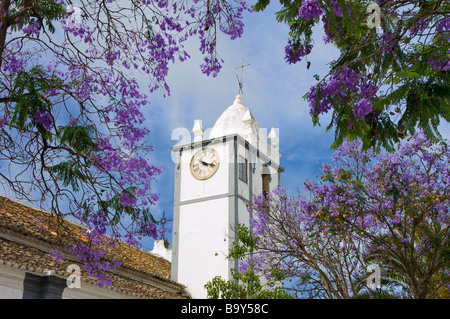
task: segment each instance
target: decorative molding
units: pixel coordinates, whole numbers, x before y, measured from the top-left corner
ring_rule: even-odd
[[[272,159],[270,154],[266,154],[260,151],[257,147],[250,143],[243,137],[240,134],[236,133],[230,135],[209,139],[205,139],[200,142],[193,142],[188,144],[180,145],[176,145],[170,148],[174,152],[182,151],[184,149],[189,149],[193,150],[198,148],[201,143],[201,147],[211,146],[215,144],[223,143],[228,142],[232,142],[236,136],[238,142],[243,145],[248,149],[256,153],[258,158],[265,162],[271,161],[271,166],[273,166],[276,171],[280,172],[284,172],[285,169],[277,163],[270,160]]]
[[[169,279],[159,278],[155,275],[149,274],[123,266],[119,266],[116,270],[111,270],[110,273],[162,290],[166,292],[177,294],[182,296],[186,296],[185,287],[182,285]],[[4,227],[0,227],[0,238],[1,238],[49,253],[53,249],[57,249],[64,252],[66,259],[76,262],[81,262],[81,260],[68,251],[60,247],[56,247],[46,242],[24,234],[18,233]],[[49,273],[53,270],[29,267],[17,264],[11,265],[11,263],[0,260],[0,265],[5,265],[20,269],[24,271],[39,273]],[[59,271],[57,275],[66,277],[69,275],[64,271]],[[119,292],[126,293],[126,292],[116,288],[110,287],[106,287],[110,289],[115,289]],[[82,281],[86,282],[86,278],[82,278]],[[96,284],[94,281],[90,281],[91,284]]]

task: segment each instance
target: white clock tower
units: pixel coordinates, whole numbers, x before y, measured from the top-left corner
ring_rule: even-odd
[[[195,120],[193,130],[194,138],[192,143],[173,147],[175,162],[174,214],[172,251],[172,279],[185,285],[193,298],[206,298],[205,284],[216,276],[220,276],[227,281],[230,277],[230,269],[237,267],[236,262],[227,258],[228,252],[235,237],[234,229],[240,222],[249,226],[251,217],[246,205],[251,203],[255,195],[271,190],[280,184],[280,174],[284,169],[280,166],[279,139],[274,128],[266,135],[267,130],[261,128],[247,107],[243,105],[239,94],[231,105],[226,109],[213,126],[207,139],[203,138],[204,131],[200,120]],[[269,139],[270,145],[266,144]]]

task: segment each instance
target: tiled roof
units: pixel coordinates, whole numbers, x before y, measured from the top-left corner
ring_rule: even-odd
[[[59,262],[49,256],[49,249],[61,249],[61,244],[56,229],[76,240],[87,241],[83,232],[85,228],[73,222],[57,218],[52,214],[7,198],[0,195],[0,234],[10,234],[10,236],[0,236],[0,261],[29,270],[52,270],[56,273],[63,274],[69,264],[76,263],[76,259],[66,260]],[[121,266],[109,276],[113,279],[112,288],[128,293],[138,294],[147,298],[181,298],[184,291],[184,286],[170,280],[171,263],[165,259],[138,248],[120,242],[116,244],[116,249],[110,252],[114,259],[120,262]],[[95,281],[95,279],[88,276],[81,267],[83,281]],[[147,285],[148,281],[157,283],[157,285]],[[13,240],[12,237],[17,238],[19,237],[23,240]]]

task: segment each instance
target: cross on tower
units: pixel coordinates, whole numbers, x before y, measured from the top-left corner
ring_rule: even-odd
[[[243,87],[242,81],[243,71],[244,67],[250,66],[250,64],[244,65],[244,60],[243,58],[242,65],[240,66],[235,68],[235,69],[239,69],[240,67],[241,71],[241,75],[239,80],[238,78],[239,84],[239,90],[238,94],[240,95],[241,92]]]

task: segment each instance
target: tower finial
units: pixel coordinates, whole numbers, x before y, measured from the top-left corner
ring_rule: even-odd
[[[242,65],[240,66],[235,68],[235,69],[239,69],[240,67],[241,71],[241,73],[240,80],[238,77],[239,87],[238,95],[240,95],[242,91],[243,86],[242,81],[243,71],[244,67],[250,66],[250,64],[244,65],[244,60],[243,58]]]
[[[194,125],[192,130],[191,131],[194,135],[194,142],[197,142],[202,141],[202,135],[203,135],[205,131],[203,127],[202,126],[202,121],[198,119],[194,121]]]

